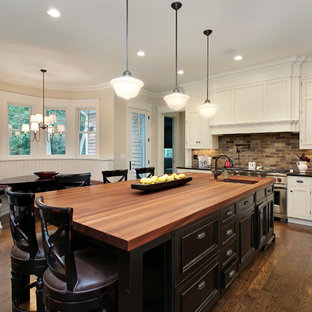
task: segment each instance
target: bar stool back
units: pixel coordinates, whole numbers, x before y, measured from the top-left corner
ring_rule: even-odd
[[[74,251],[73,244],[72,222],[73,208],[52,207],[45,205],[41,196],[36,199],[36,205],[38,206],[42,225],[43,247],[47,260],[48,267],[43,276],[44,287],[43,290],[43,302],[48,311],[79,311],[81,312],[109,308],[109,311],[117,311],[117,291],[118,275],[117,266],[118,260],[115,255],[98,248],[91,248]],[[49,233],[48,227],[49,223],[58,229],[53,233]],[[65,249],[61,251],[56,247],[62,239]]]
[[[156,167],[147,167],[145,168],[135,168],[136,172],[136,177],[137,179],[141,179],[142,178],[141,174],[146,174],[146,177],[150,178],[150,177],[154,176],[155,168]]]
[[[37,311],[43,311],[42,300],[42,277],[46,267],[46,260],[41,247],[41,240],[36,235],[35,227],[34,194],[30,193],[23,193],[13,192],[11,187],[8,187],[5,192],[8,198],[8,202],[10,207],[10,227],[14,245],[11,250],[11,276],[12,298],[12,311],[25,311],[19,307],[21,303],[23,303],[29,300],[29,292],[32,287],[36,286]],[[30,275],[37,275],[37,281],[33,283],[30,283]]]
[[[112,170],[102,171],[103,179],[103,183],[111,183],[111,181],[107,178],[114,177],[122,177],[117,181],[115,182],[127,181],[128,169],[120,169],[118,170]]]

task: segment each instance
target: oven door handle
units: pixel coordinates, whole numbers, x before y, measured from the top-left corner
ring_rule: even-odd
[[[287,186],[286,185],[284,186],[274,186],[274,190],[287,190]]]

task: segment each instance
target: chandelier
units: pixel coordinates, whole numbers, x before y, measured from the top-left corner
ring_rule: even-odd
[[[42,114],[38,113],[30,116],[30,124],[23,124],[21,131],[25,133],[30,132],[32,137],[31,142],[35,141],[40,142],[40,129],[48,132],[47,141],[48,141],[52,138],[53,134],[58,134],[62,135],[65,129],[63,125],[57,125],[57,119],[55,114],[50,114],[52,115],[45,116],[45,86],[44,82],[45,74],[48,71],[45,69],[39,69],[42,73],[43,77],[43,97],[42,95],[43,103]]]

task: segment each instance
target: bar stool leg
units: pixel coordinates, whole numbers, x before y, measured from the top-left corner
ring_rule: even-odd
[[[37,312],[44,312],[44,307],[42,299],[43,297],[43,284],[42,277],[38,277],[37,279],[36,288],[36,296]]]

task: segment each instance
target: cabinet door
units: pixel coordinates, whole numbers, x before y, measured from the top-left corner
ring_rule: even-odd
[[[309,186],[305,185],[300,186],[296,186],[290,185],[288,189],[288,201],[287,199],[288,216],[290,217],[308,220],[311,220],[311,190]]]
[[[312,80],[303,82],[302,93],[301,107],[300,118],[300,149],[311,149],[312,147],[312,126],[311,128],[312,120]]]
[[[248,264],[255,254],[255,249],[256,245],[255,238],[255,212],[253,206],[252,209],[247,213],[246,213],[239,218],[239,244],[240,270],[243,270]]]
[[[256,206],[257,220],[257,248],[260,249],[263,247],[266,241],[267,234],[268,230],[268,222],[267,206],[266,201],[265,201],[260,204]]]
[[[267,220],[266,224],[267,228],[267,239],[268,239],[273,235],[274,231],[274,201],[272,196],[268,201],[267,206]]]
[[[198,115],[197,111],[192,111],[194,110],[190,111],[187,111],[186,114],[186,147],[188,148],[192,148],[196,147],[198,140],[199,142],[198,135]]]

